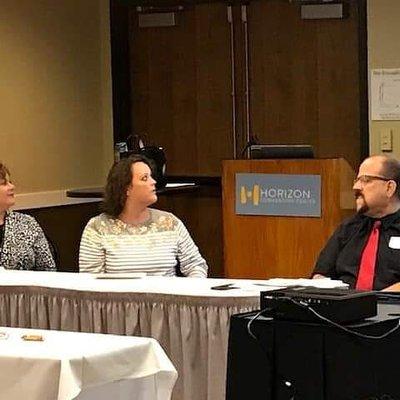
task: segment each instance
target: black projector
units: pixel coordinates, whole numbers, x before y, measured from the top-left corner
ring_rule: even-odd
[[[283,320],[314,322],[322,322],[322,319],[309,309],[312,309],[326,319],[339,323],[344,323],[357,321],[377,315],[377,295],[373,292],[362,292],[346,289],[322,289],[310,287],[298,286],[294,287],[269,291],[260,292],[260,305],[262,310],[267,309],[264,315]]]

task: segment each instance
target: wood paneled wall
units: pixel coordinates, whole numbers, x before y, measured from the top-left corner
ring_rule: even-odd
[[[253,1],[249,6],[251,81],[251,120],[253,131],[263,143],[308,143],[314,146],[318,157],[345,157],[355,168],[360,160],[361,141],[360,118],[360,92],[359,63],[367,61],[359,59],[359,2],[350,2],[349,17],[344,19],[304,20],[300,19],[300,6],[280,1]]]
[[[365,120],[366,81],[361,72],[366,65],[366,56],[360,49],[367,47],[361,32],[364,22],[365,1],[349,2],[349,18],[333,20],[301,20],[300,5],[280,0],[257,0],[249,2],[246,8],[249,45],[249,62],[250,132],[264,143],[309,143],[314,146],[318,157],[345,157],[355,168],[362,157],[362,141],[369,133],[362,131],[361,114]],[[241,5],[232,6],[233,13],[236,114],[236,132],[232,127],[232,106],[230,28],[227,17],[227,3],[184,5],[184,10],[177,12],[177,27],[139,28],[137,10],[130,7],[130,57],[132,108],[132,124],[134,133],[147,134],[149,140],[165,148],[168,161],[168,173],[184,175],[220,175],[220,160],[234,158],[233,139],[234,134],[238,145],[237,157],[246,142],[245,36]]]
[[[245,26],[242,21],[242,6],[236,3],[232,5],[235,91],[231,84],[231,28],[227,16],[227,3],[219,2],[204,4],[183,0],[183,11],[176,11],[177,26],[169,27],[139,28],[137,8],[124,0],[111,0],[111,4],[121,2],[130,18],[121,17],[118,21],[118,13],[112,14],[111,26],[120,26],[119,32],[128,31],[129,57],[119,60],[128,64],[130,76],[126,83],[130,88],[131,115],[119,114],[121,118],[130,118],[129,122],[118,126],[132,126],[132,133],[147,136],[147,141],[165,148],[167,159],[167,175],[219,176],[221,172],[221,160],[239,157],[247,141],[246,124],[250,124],[250,134],[257,135],[261,143],[308,143],[314,145],[317,157],[344,157],[355,169],[368,148],[368,137],[366,29],[366,0],[348,1],[349,18],[337,20],[300,20],[300,4],[284,0],[254,0],[246,3],[249,46],[249,92],[245,84],[246,67]],[[213,250],[203,251],[215,274],[219,276],[222,256],[222,241],[218,232],[221,216],[220,199],[199,192],[190,199],[175,198],[173,206],[192,232],[212,230],[215,236],[205,235],[198,243],[200,248],[212,246]],[[145,6],[165,4],[170,1],[176,4],[179,0],[146,0]],[[128,97],[123,91],[113,93],[126,105]],[[250,99],[250,118],[246,114],[246,93]],[[123,132],[116,132],[114,138],[123,139]],[[113,64],[113,75],[118,74],[118,66]],[[234,132],[232,120],[235,113],[236,128]],[[233,113],[232,98],[236,106]],[[120,69],[124,75],[126,66]],[[235,141],[237,145],[236,155],[234,149]]]
[[[165,148],[168,161],[167,167],[170,174],[199,175],[220,175],[220,159],[232,157],[230,69],[229,27],[227,21],[226,5],[221,3],[192,6],[177,14],[178,25],[174,27],[146,28],[138,28],[138,13],[132,10],[131,17],[131,43],[132,121],[134,133],[146,134],[149,140]]]

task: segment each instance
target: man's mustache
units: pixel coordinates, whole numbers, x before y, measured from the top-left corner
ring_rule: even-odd
[[[362,197],[364,200],[363,192],[362,194],[361,190],[357,189],[355,191],[354,189],[354,194],[355,198]]]
[[[365,200],[363,193],[362,194],[361,190],[356,189],[355,191],[354,189],[354,195],[356,199],[360,197],[361,198],[364,200],[364,205],[362,205],[360,209],[356,212],[359,214],[364,214],[369,211],[369,206]]]

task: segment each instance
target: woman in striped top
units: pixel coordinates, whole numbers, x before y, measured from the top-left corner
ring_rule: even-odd
[[[79,266],[80,272],[106,273],[135,272],[144,272],[150,275],[158,275],[173,276],[177,274],[177,267],[184,276],[197,277],[206,277],[208,268],[184,225],[177,217],[170,213],[148,207],[157,201],[155,185],[156,181],[152,178],[150,161],[142,156],[136,155],[121,160],[113,166],[108,175],[103,206],[104,213],[91,219],[85,228],[81,239],[79,259]]]

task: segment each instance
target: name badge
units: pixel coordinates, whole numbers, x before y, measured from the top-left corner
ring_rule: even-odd
[[[400,237],[392,236],[389,241],[389,247],[395,249],[400,249]]]

